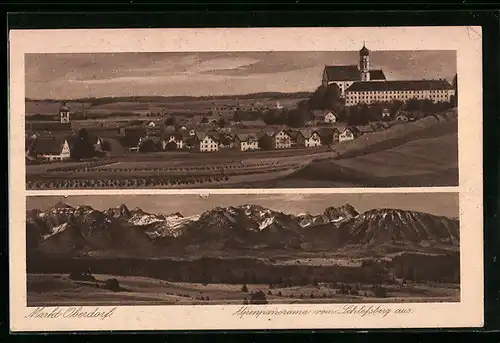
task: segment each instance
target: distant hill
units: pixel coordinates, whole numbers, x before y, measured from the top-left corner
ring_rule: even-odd
[[[275,181],[264,187],[289,187],[288,184],[294,185],[293,181],[307,181],[313,183],[310,187],[315,187],[313,182],[323,182],[324,187],[335,187],[338,183],[345,187],[414,187],[437,186],[458,186],[458,116],[455,108],[450,111],[421,119],[414,122],[396,125],[386,130],[363,135],[356,139],[336,145],[333,149],[337,153],[336,157],[314,162],[282,180]]]
[[[261,93],[256,93],[237,95],[200,96],[132,96],[102,97],[98,98],[92,97],[88,98],[68,99],[36,99],[26,98],[25,101],[33,101],[54,102],[58,103],[67,102],[100,103],[117,102],[158,102],[179,101],[202,100],[238,99],[262,99],[267,98],[279,100],[285,98],[304,98],[308,97],[313,93],[309,92],[281,93],[283,92],[259,92]]]

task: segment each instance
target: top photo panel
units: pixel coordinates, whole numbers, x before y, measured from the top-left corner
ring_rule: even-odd
[[[196,189],[258,188],[445,187],[458,186],[458,170],[457,55],[455,50],[422,50],[390,51],[376,50],[360,41],[356,51],[133,52],[107,53],[25,53],[25,140],[26,186],[28,190],[53,189]]]

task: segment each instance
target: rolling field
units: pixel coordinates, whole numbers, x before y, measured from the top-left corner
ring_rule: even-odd
[[[277,288],[269,289],[269,285],[257,284],[247,284],[248,292],[242,292],[242,285],[224,284],[209,284],[170,282],[153,278],[139,277],[122,277],[110,275],[94,275],[97,281],[75,281],[62,274],[27,274],[28,306],[112,305],[151,305],[242,304],[245,298],[249,298],[250,292],[263,291],[269,303],[355,303],[378,302],[455,302],[460,300],[458,285],[440,284],[414,284],[402,286],[387,286],[389,292],[387,298],[375,298],[369,289],[373,285],[360,285],[359,295],[352,295],[340,294],[338,289],[326,284]],[[104,281],[111,278],[117,279],[123,290],[113,291],[103,288]]]
[[[232,187],[236,184],[262,182],[283,177],[301,168],[316,158],[332,156],[332,152],[325,147],[321,147],[313,149],[296,149],[292,150],[253,152],[223,151],[216,153],[160,152],[156,153],[144,154],[137,153],[103,160],[90,165],[83,163],[61,162],[27,166],[27,185],[29,189],[50,188],[105,188],[124,187],[135,188],[139,187],[150,188],[204,188],[208,186],[215,186],[220,188]]]
[[[196,113],[209,111],[212,106],[235,106],[238,104],[242,106],[250,106],[256,102],[263,104],[276,105],[276,101],[280,102],[281,106],[288,108],[295,107],[298,102],[305,97],[292,94],[289,95],[280,95],[279,99],[258,95],[253,98],[243,98],[239,99],[235,96],[211,98],[196,98],[186,97],[158,98],[158,97],[138,99],[100,99],[83,101],[84,112],[90,115],[105,117],[111,114],[128,113],[128,114],[137,112],[158,114],[163,113]],[[38,114],[47,115],[57,115],[59,108],[62,104],[62,101],[34,100],[26,100],[25,105],[26,116]],[[73,111],[81,111],[82,107],[82,102],[76,101],[68,101],[67,104]]]
[[[355,187],[401,187],[454,186],[458,184],[458,123],[456,109],[439,115],[430,116],[414,122],[394,125],[385,130],[365,134],[353,140],[335,145],[331,148],[325,146],[313,148],[296,148],[270,151],[242,152],[234,148],[212,153],[182,152],[133,153],[122,151],[92,167],[72,162],[27,166],[27,183],[29,189],[58,188],[113,188],[117,187],[132,188],[204,188],[208,187],[225,188],[298,188]]]
[[[437,138],[432,138],[412,141],[395,148],[353,158],[335,160],[334,165],[342,168],[346,168],[352,170],[356,173],[360,173],[369,170],[371,175],[375,177],[384,177],[397,176],[416,175],[428,173],[437,173],[452,169],[458,169],[457,147],[458,135],[448,135]]]
[[[405,186],[430,185],[453,186],[458,184],[458,180],[457,135],[448,135],[442,137],[413,141],[394,148],[357,157],[327,161],[315,163],[297,173],[306,176],[313,179],[349,182],[354,185],[373,186],[389,185],[394,186]]]
[[[304,168],[280,180],[276,180],[258,185],[264,187],[297,187],[298,183],[314,187],[394,187],[443,186],[458,186],[458,144],[457,121],[456,117],[440,122],[432,123],[433,118],[429,119],[425,118],[427,127],[418,122],[402,125],[395,127],[393,131],[365,135],[355,140],[340,144],[335,147],[336,156],[332,158],[313,162]]]

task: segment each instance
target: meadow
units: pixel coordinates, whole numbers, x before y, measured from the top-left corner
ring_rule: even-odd
[[[338,285],[323,283],[312,285],[285,287],[271,287],[265,284],[248,284],[244,291],[241,284],[202,283],[172,282],[148,277],[120,276],[101,274],[94,275],[96,281],[79,281],[71,280],[67,274],[27,274],[27,298],[28,306],[59,306],[82,305],[195,305],[242,304],[245,298],[249,299],[251,294],[260,291],[265,292],[267,301],[272,304],[315,303],[372,303],[382,302],[386,303],[405,302],[453,302],[460,301],[458,285],[452,284],[426,283],[415,283],[404,285],[395,285],[385,286],[387,290],[387,297],[376,297],[372,290],[374,285],[368,284],[356,284],[357,294],[342,294]],[[104,288],[105,280],[116,279],[122,290],[109,290]]]
[[[167,152],[149,153],[131,153],[124,156],[107,159],[91,163],[84,163],[62,162],[27,166],[27,185],[28,189],[53,188],[110,188],[117,187],[134,188],[138,187],[153,188],[159,187],[164,188],[203,188],[208,185],[221,187],[248,182],[259,182],[285,176],[309,163],[314,158],[331,155],[326,146],[320,148],[254,152],[224,151],[213,153]]]
[[[26,165],[27,189],[64,188],[112,188],[116,187],[133,188],[203,188],[207,187],[226,188],[297,188],[350,187],[453,186],[458,184],[458,124],[456,108],[444,113],[434,115],[409,123],[392,123],[383,130],[367,133],[353,140],[334,145],[299,149],[295,148],[270,151],[242,152],[235,149],[227,149],[210,153],[179,151],[147,153],[129,152],[124,149],[113,149],[108,157],[89,167],[86,163],[76,162],[53,163],[38,165]],[[200,106],[208,109],[214,105],[230,102],[236,103],[236,98],[181,98],[122,99],[97,99],[86,102],[90,109],[107,111],[109,115],[118,111],[131,111],[149,106],[167,104],[174,106],[179,103],[194,111]],[[60,103],[53,101],[28,101],[27,111],[41,111],[46,105],[49,112]],[[281,105],[302,99],[291,95],[279,98]],[[271,97],[262,97],[262,102],[277,101]],[[240,103],[256,101],[250,98],[243,98]],[[112,141],[112,147],[119,147],[118,141]],[[95,120],[117,120],[103,117]]]
[[[293,187],[301,181],[313,187],[336,187],[340,185],[347,187],[385,187],[452,186],[458,185],[458,119],[455,112],[451,111],[440,116],[428,117],[418,121],[406,124],[398,124],[384,131],[366,134],[354,140],[335,145],[331,156],[323,159],[317,159],[303,168],[281,179],[262,184],[261,187]]]

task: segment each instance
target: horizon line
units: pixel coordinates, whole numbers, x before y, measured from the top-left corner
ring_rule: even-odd
[[[26,209],[26,212],[35,210],[44,211],[48,211],[54,208],[59,204],[76,209],[79,207],[89,207],[95,210],[102,212],[112,209],[121,207],[123,204],[129,210],[130,210],[129,206],[124,203],[119,204],[113,207],[98,209],[90,205],[83,204],[71,205],[64,201],[60,200],[44,210],[38,208]],[[201,215],[217,208],[231,208],[229,207],[240,208],[246,206],[257,206],[287,215],[313,214],[309,211],[296,213],[286,212],[280,210],[276,210],[270,207],[262,205],[249,203],[235,206],[222,206],[216,205],[204,211],[194,214],[195,215]],[[412,210],[408,210],[392,207],[378,207],[357,213],[360,215],[373,210],[395,210],[427,214],[437,217],[442,217],[450,219],[459,220],[459,216],[450,216],[421,211]],[[136,206],[131,209],[138,209],[142,211],[146,214],[170,215],[178,213],[184,216],[184,214],[178,211],[167,214],[162,212],[153,212],[145,211],[142,207]],[[357,212],[357,208],[346,201],[343,205],[337,206],[328,206],[323,208],[323,213],[328,208],[341,208],[347,205],[352,207]],[[318,216],[322,214],[322,212],[318,212]],[[187,217],[194,216],[191,215]]]
[[[271,91],[264,91],[266,92],[243,93],[230,94],[212,95],[169,95],[120,95],[108,96],[92,97],[70,98],[37,98],[25,97],[25,101],[73,101],[106,99],[123,98],[191,98],[195,99],[204,98],[213,98],[236,97],[248,97],[254,95],[263,95],[267,94],[284,95],[296,95],[304,93],[312,94],[315,91],[299,91],[293,92]]]

